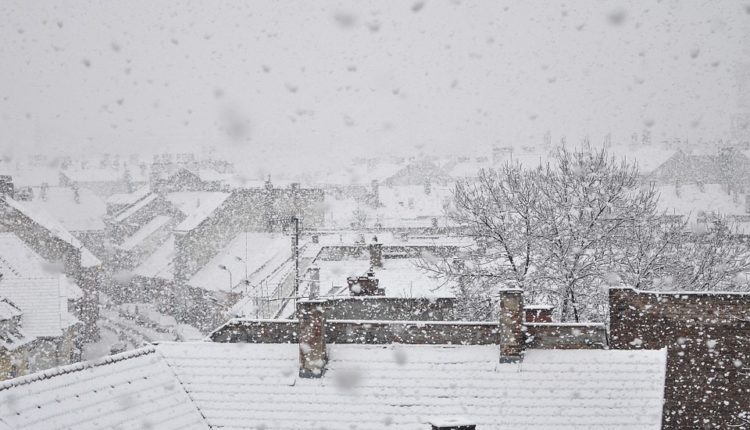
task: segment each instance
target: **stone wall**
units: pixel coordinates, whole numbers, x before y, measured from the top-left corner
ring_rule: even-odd
[[[743,424],[741,414],[750,411],[750,295],[743,294],[699,293],[658,293],[640,292],[630,289],[611,289],[609,295],[610,317],[610,344],[613,349],[655,349],[668,348],[668,357],[663,424],[663,429],[708,428],[747,428],[747,422]]]

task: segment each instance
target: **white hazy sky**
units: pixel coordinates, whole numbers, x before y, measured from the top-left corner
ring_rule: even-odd
[[[746,28],[750,27],[750,4],[733,1],[659,1],[610,2],[582,0],[556,1],[429,1],[415,3],[391,0],[341,2],[319,1],[173,1],[167,0],[89,1],[1,0],[0,5],[0,152],[152,152],[164,148],[189,151],[211,144],[241,160],[277,160],[286,155],[296,162],[316,163],[320,155],[333,160],[356,154],[399,153],[419,148],[428,153],[458,152],[467,148],[486,149],[495,144],[539,143],[545,131],[574,140],[589,133],[596,140],[608,132],[621,141],[649,126],[656,141],[666,137],[728,138],[731,114],[738,110],[737,66],[750,60]]]

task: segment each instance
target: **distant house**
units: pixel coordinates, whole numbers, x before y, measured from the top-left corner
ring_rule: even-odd
[[[394,186],[415,185],[424,186],[427,184],[445,186],[452,182],[452,178],[445,172],[445,170],[432,161],[426,160],[410,163],[384,181],[387,186]]]
[[[146,184],[147,179],[141,175],[138,171],[132,171],[126,167],[116,168],[105,168],[69,169],[60,171],[59,185],[72,188],[86,188],[92,191],[100,197],[105,198],[117,193],[126,193],[131,192]]]
[[[83,295],[81,289],[70,279],[60,272],[62,268],[48,263],[14,235],[9,233],[0,233],[0,324],[3,328],[0,332],[0,380],[14,377],[78,361],[80,357],[81,338],[80,334],[81,324],[73,314]]]
[[[689,228],[693,229],[712,220],[718,216],[724,217],[731,221],[739,234],[750,235],[750,196],[736,192],[727,195],[725,187],[719,184],[686,184],[684,185],[662,185],[654,187],[658,193],[657,210],[668,216],[674,216],[687,221]]]
[[[104,246],[105,240],[105,227],[106,205],[103,199],[87,188],[52,187],[45,184],[39,187],[34,187],[32,197],[23,204],[34,211],[45,213],[59,222],[68,231],[85,244],[87,248],[102,257],[107,254]]]
[[[744,193],[750,185],[750,159],[743,153],[731,147],[723,148],[716,154],[692,154],[679,150],[667,160],[648,175],[645,180],[661,184],[677,185],[696,184],[720,184],[724,186],[726,192],[737,191]]]
[[[96,323],[98,318],[98,293],[103,284],[107,282],[101,261],[79,240],[63,227],[59,221],[42,212],[34,210],[8,196],[0,199],[0,232],[11,232],[48,263],[61,265],[61,272],[82,289],[84,295],[80,300],[76,314],[83,324],[82,333],[86,340],[98,338],[98,328]]]

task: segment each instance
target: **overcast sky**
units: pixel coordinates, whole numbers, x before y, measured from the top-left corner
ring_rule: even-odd
[[[622,140],[648,126],[655,138],[728,138],[731,115],[738,110],[737,75],[749,57],[745,28],[750,27],[750,4],[733,1],[610,2],[571,0],[567,2],[431,1],[412,3],[401,1],[343,2],[311,1],[51,1],[0,0],[0,149],[6,154],[39,151],[151,152],[160,147],[189,152],[210,144],[241,159],[279,159],[285,156],[309,164],[356,154],[401,153],[419,148],[428,153],[458,152],[467,148],[489,148],[493,145],[539,143],[548,129],[556,140],[565,133],[572,141],[587,133],[597,140],[608,132]]]

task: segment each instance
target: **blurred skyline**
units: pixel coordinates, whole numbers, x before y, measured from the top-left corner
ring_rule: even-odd
[[[29,153],[149,153],[165,151],[191,152],[210,145],[239,162],[291,166],[329,165],[356,156],[421,152],[437,154],[487,150],[493,145],[536,144],[549,129],[555,141],[565,134],[571,143],[588,134],[596,141],[611,132],[613,141],[628,142],[632,133],[650,129],[653,139],[730,139],[732,115],[749,103],[740,96],[750,92],[743,77],[750,74],[750,5],[733,2],[530,2],[400,1],[317,2],[285,1],[260,4],[230,0],[221,2],[130,1],[124,2],[5,0],[0,6],[0,150],[6,156]]]

